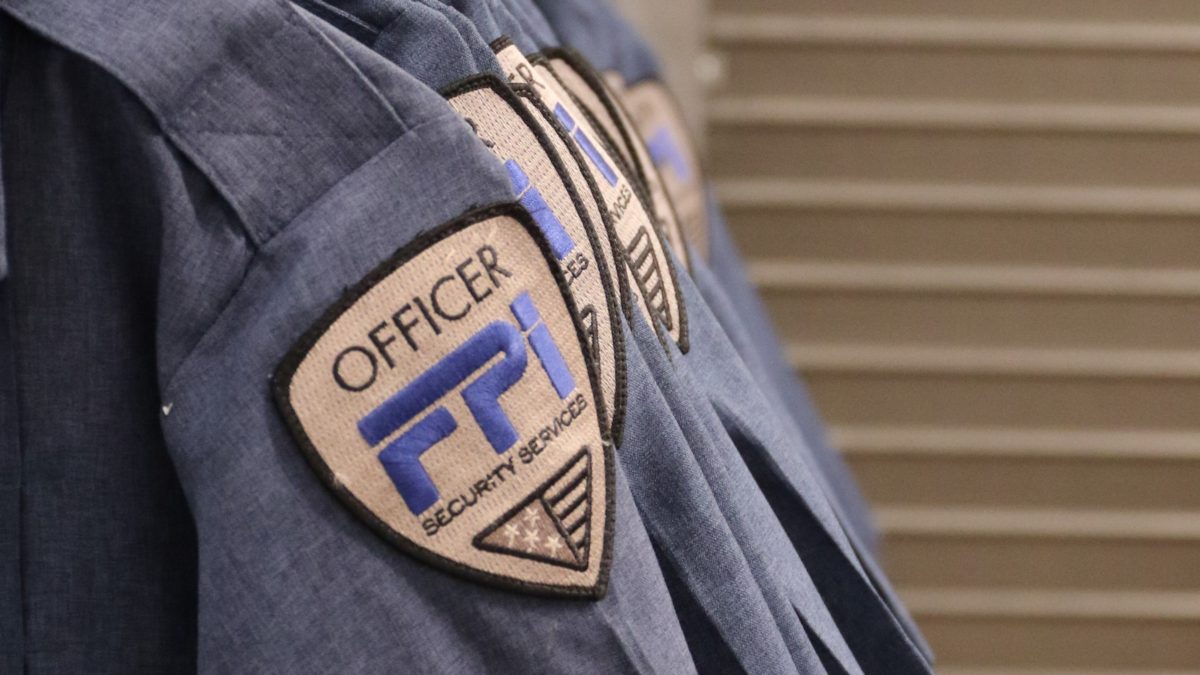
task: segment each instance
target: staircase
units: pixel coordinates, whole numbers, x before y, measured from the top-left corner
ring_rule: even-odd
[[[802,371],[878,514],[889,572],[939,655],[939,672],[966,674],[1098,673],[1102,675],[1200,672],[1200,4],[1192,0],[859,0],[714,0],[708,23],[709,46],[721,67],[706,107],[708,163],[733,230],[798,369]]]

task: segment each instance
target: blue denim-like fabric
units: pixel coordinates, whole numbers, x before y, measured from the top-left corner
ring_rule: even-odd
[[[23,649],[24,633],[23,612],[10,609],[22,606],[21,486],[20,427],[17,369],[12,318],[11,291],[4,281],[8,274],[7,235],[5,221],[3,168],[5,91],[7,86],[0,88],[0,608],[10,608],[0,611],[0,672],[19,672],[23,667]],[[0,48],[0,71],[0,82],[7,82],[10,51],[6,46],[11,44],[14,34],[7,18],[0,16]]]
[[[512,198],[504,172],[441,98],[382,59],[335,35],[305,43],[302,33],[270,50],[252,49],[255,93],[237,90],[238,127],[216,114],[185,130],[168,124],[178,113],[139,68],[153,68],[192,84],[204,61],[124,60],[120,53],[96,57],[134,88],[141,102],[99,69],[31,36],[21,77],[9,82],[4,149],[11,209],[14,274],[3,285],[5,337],[17,342],[20,435],[5,425],[4,459],[21,461],[22,607],[5,606],[0,651],[17,672],[363,672],[692,672],[692,664],[660,568],[622,472],[617,472],[614,571],[603,601],[550,601],[463,582],[397,552],[362,525],[315,479],[270,401],[267,377],[294,339],[352,283],[412,237],[475,206]],[[181,30],[174,37],[231,50],[208,82],[221,82],[246,48],[238,38],[271,35],[295,18],[284,4],[258,2],[222,6],[232,24],[216,35]],[[291,101],[295,116],[319,115],[328,95],[345,95],[364,110],[328,128],[277,126],[272,107],[296,67],[317,82],[332,69],[355,85]],[[79,5],[49,4],[16,6],[19,18],[82,51],[111,40],[113,26]],[[351,165],[336,181],[318,169],[276,195],[256,173],[262,156],[295,152],[268,137],[319,144],[334,133],[329,167]],[[178,56],[177,47],[131,31],[124,49]],[[373,105],[396,121],[385,144],[368,127]],[[215,84],[196,105],[219,103],[232,90]],[[644,446],[668,442],[653,425],[642,424]],[[196,154],[195,165],[179,153],[180,144]],[[6,421],[12,404],[4,376]],[[165,6],[166,27],[180,27]],[[298,207],[283,223],[272,217]]]
[[[796,462],[787,478],[795,487],[776,495],[771,502],[781,510],[805,495],[818,502],[823,494],[832,494],[834,510],[822,524],[836,539],[840,533],[839,517],[849,528],[832,565],[862,563],[861,571],[875,589],[863,597],[870,601],[877,591],[886,605],[879,608],[880,631],[892,630],[899,622],[898,644],[907,644],[910,638],[927,659],[931,652],[874,560],[875,536],[864,501],[840,455],[828,445],[806,390],[785,362],[761,303],[750,287],[715,206],[710,199],[710,210],[718,236],[713,239],[714,255],[724,274],[712,271],[693,255],[694,281],[725,333],[703,344],[720,345],[726,336],[746,363],[753,379],[781,397],[766,396],[764,410],[772,402],[784,422],[785,435],[804,439],[790,445],[818,470],[814,473]],[[602,55],[611,55],[627,81],[635,82],[655,75],[657,65],[647,46],[605,2],[577,2],[573,1],[541,3],[554,6],[557,18],[596,51],[609,47]],[[708,364],[728,362],[728,358],[688,355],[686,359],[698,365],[696,371],[701,382],[718,370]],[[512,7],[511,15],[537,13],[530,0],[499,0],[500,4]],[[838,617],[844,625],[863,621],[861,616]],[[860,650],[880,654],[877,644],[871,641]],[[725,374],[717,379],[717,391],[721,384],[737,381]],[[732,409],[737,408],[738,398],[726,404]],[[791,459],[785,452],[779,456],[785,464]],[[791,522],[789,509],[780,515]],[[744,410],[754,411],[754,406],[742,406]],[[781,449],[785,442],[772,446]]]
[[[12,262],[7,278],[0,282],[0,594],[0,673],[186,672],[195,667],[197,560],[194,526],[159,429],[155,357],[155,263],[162,246],[159,219],[174,219],[172,199],[187,193],[177,174],[149,175],[153,167],[178,165],[178,157],[159,135],[145,134],[148,116],[110,77],[78,57],[51,46],[22,27],[10,24],[3,47],[12,59],[2,76],[5,92],[0,138],[9,221],[7,242]]]
[[[873,557],[878,548],[876,535],[866,503],[841,455],[829,445],[822,423],[803,381],[795,376],[783,353],[761,301],[747,280],[746,274],[718,207],[710,192],[708,210],[710,222],[711,254],[707,267],[714,273],[716,285],[696,279],[717,316],[755,372],[773,381],[790,414],[802,430],[822,475],[830,484],[847,521],[858,541],[862,542],[871,567],[875,567]],[[502,0],[508,4],[525,7],[535,2],[564,42],[576,48],[600,69],[620,72],[629,83],[658,78],[658,67],[648,46],[606,0]]]
[[[10,68],[1,120],[13,274],[1,286],[0,352],[12,367],[0,367],[3,467],[17,467],[1,485],[0,543],[16,539],[19,554],[0,592],[20,595],[19,607],[5,605],[0,633],[2,662],[30,672],[226,671],[349,672],[684,672],[738,668],[751,672],[858,670],[813,587],[816,577],[847,578],[833,555],[801,563],[787,536],[841,551],[822,504],[797,501],[813,517],[798,535],[755,482],[752,463],[792,446],[691,282],[680,279],[694,318],[693,352],[664,354],[652,330],[636,317],[628,330],[631,393],[625,439],[618,454],[614,561],[608,596],[594,603],[532,598],[461,581],[396,552],[344,509],[312,475],[270,401],[266,378],[295,338],[352,283],[412,237],[475,206],[513,198],[503,169],[438,95],[389,61],[407,57],[431,86],[495,65],[461,20],[427,5],[408,4],[390,20],[386,3],[360,3],[373,18],[354,38],[325,24],[314,27],[281,2],[86,4],[41,0],[1,3],[20,20],[102,65],[101,69],[21,30],[20,68]],[[749,403],[723,401],[720,388],[746,384]],[[702,357],[728,361],[718,374],[697,366]],[[375,45],[388,61],[357,43],[365,35],[378,35]],[[419,37],[386,42],[415,26]],[[814,635],[831,655],[819,654],[808,635]]]
[[[776,385],[790,404],[790,409],[810,446],[825,449],[815,453],[815,465],[822,470],[823,478],[834,486],[831,491],[845,510],[844,516],[849,526],[846,531],[866,573],[908,635],[927,660],[932,660],[933,652],[891,585],[876,559],[877,545],[870,531],[864,534],[863,518],[867,512],[847,467],[838,453],[825,443],[820,419],[801,380],[788,376],[791,368],[780,349],[767,349],[761,341],[757,349],[741,349],[742,354],[752,354],[751,358],[761,359],[759,371],[775,376]],[[715,224],[710,230],[712,256],[709,260],[713,274],[721,280],[707,288],[721,288],[722,293],[710,292],[707,297],[715,313],[725,308],[724,317],[738,316],[744,324],[733,321],[722,321],[724,326],[740,325],[742,329],[729,331],[740,335],[741,344],[751,344],[756,336],[773,337],[772,328],[761,301],[748,283],[727,283],[731,279],[747,280],[741,262],[722,222],[709,220]],[[856,517],[855,502],[863,505],[862,516]]]
[[[761,301],[751,286],[719,209],[710,191],[708,198],[710,258],[695,274],[697,284],[719,320],[755,374],[764,381],[773,381],[785,411],[802,433],[822,482],[828,485],[867,573],[925,657],[931,660],[932,652],[876,562],[878,544],[868,507],[842,456],[829,445],[822,423],[803,380],[798,379],[784,355]],[[647,45],[605,0],[504,0],[521,6],[536,1],[556,30],[601,69],[617,69],[631,83],[657,76],[657,67]]]
[[[584,672],[607,671],[690,672],[691,663],[651,547],[626,488],[627,476],[618,471],[615,552],[608,596],[595,603],[530,598],[461,581],[396,552],[364,528],[319,486],[296,456],[290,437],[272,410],[252,405],[260,394],[256,387],[246,388],[251,401],[226,401],[212,367],[186,365],[179,375],[207,379],[185,390],[201,400],[176,399],[176,409],[208,410],[223,404],[231,411],[251,408],[250,433],[234,428],[207,429],[220,437],[196,440],[197,429],[179,428],[180,439],[202,448],[221,447],[237,436],[270,437],[275,449],[264,466],[283,503],[249,494],[240,506],[266,522],[279,522],[284,532],[275,532],[267,544],[267,559],[287,559],[297,580],[336,577],[310,597],[306,588],[280,594],[270,600],[283,606],[246,608],[248,626],[270,621],[275,614],[297,614],[297,623],[277,628],[279,643],[315,630],[324,648],[338,652],[330,664],[348,659],[368,670],[403,667],[420,672],[540,671]],[[287,292],[294,302],[279,312],[279,320],[304,326],[337,296],[346,279],[357,279],[384,255],[422,230],[476,204],[512,198],[503,169],[439,97],[353,43],[328,34],[375,82],[389,77],[392,86],[380,86],[388,97],[401,97],[438,113],[410,138],[401,138],[380,157],[349,176],[271,244],[280,248],[259,253],[274,259],[248,272],[245,298],[235,298],[226,316],[214,326],[214,345],[263,345],[250,359],[269,368],[297,332],[248,318],[273,309],[262,304]],[[230,462],[195,461],[196,479],[184,473],[184,484],[203,486],[212,508],[230,509],[223,487],[240,474],[234,449]],[[324,523],[320,541],[307,544],[308,555],[298,560],[291,550],[313,520]],[[252,569],[251,587],[270,585],[276,569]],[[324,614],[350,611],[358,624],[350,632]],[[290,612],[286,607],[311,603],[324,611]],[[247,545],[255,535],[249,528],[239,535]],[[388,642],[381,654],[363,647]],[[219,641],[239,640],[232,632]]]
[[[803,382],[793,374],[760,299],[749,282],[720,210],[709,192],[708,202],[710,250],[709,263],[695,274],[698,287],[755,375],[765,381],[772,381],[787,414],[799,427],[823,483],[828,485],[868,574],[927,658],[933,654],[877,564],[877,535],[866,503],[840,453],[830,447],[822,424]],[[506,4],[527,7],[534,1],[565,42],[578,50],[602,70],[617,70],[630,84],[658,76],[658,66],[646,43],[605,0],[504,0]]]
[[[845,567],[841,569],[834,568],[838,581],[830,580],[825,584],[826,589],[841,583],[857,584],[860,594],[874,604],[876,614],[884,623],[867,635],[871,640],[871,651],[881,657],[902,654],[901,659],[889,658],[885,661],[898,667],[904,658],[913,659],[903,651],[911,646],[902,631],[897,631],[891,616],[861,576],[853,577],[846,574],[863,574],[854,551],[841,533],[841,527],[830,509],[824,502],[819,481],[809,478],[801,489],[788,492],[793,499],[789,504],[789,511],[797,506],[795,495],[806,495],[824,507],[825,518],[806,522],[823,527],[841,547],[829,553]],[[460,10],[470,11],[469,17],[481,33],[482,39],[491,40],[506,34],[519,36],[513,40],[519,44],[528,38],[521,38],[522,28],[516,21],[513,14],[503,10],[502,4],[475,0],[468,1],[456,0],[452,4]],[[756,542],[763,539],[780,542],[786,540],[781,528],[766,536],[763,532],[770,522],[777,522],[767,507],[756,519],[732,520],[731,525],[739,535],[745,549],[753,548]],[[826,613],[811,619],[832,652],[845,660],[843,667],[851,673],[858,667]],[[700,376],[697,381],[740,391],[741,385],[754,390],[757,385],[748,373],[737,374],[724,372],[720,376],[706,380]],[[703,307],[703,300],[698,293],[692,293],[691,305],[699,302],[700,320],[713,330],[699,333],[715,345],[728,345],[728,341],[718,327],[715,320]],[[793,562],[806,584],[802,593],[808,593],[804,600],[794,603],[799,609],[820,606],[821,599],[804,569],[803,565],[798,559]],[[760,586],[769,587],[777,582],[766,570],[772,566],[766,557],[749,557],[748,562],[756,573]],[[699,455],[704,451],[697,449],[700,444],[721,446],[722,442],[733,452],[728,436],[715,424],[708,429],[718,428],[714,434],[692,443],[693,452]],[[776,620],[784,630],[789,626],[797,628],[792,607],[782,603],[774,606]],[[668,400],[694,399],[698,393],[708,391],[703,387],[673,387]],[[738,407],[747,416],[765,415],[772,408],[760,397],[753,403]],[[744,480],[731,486],[728,494],[756,493],[757,489],[748,473],[743,473]],[[702,355],[689,354],[685,359],[702,370],[712,359]],[[724,363],[741,361],[730,349],[718,349],[717,354]],[[901,651],[879,649],[888,642],[879,637],[889,632]],[[798,645],[808,643],[804,637],[794,632],[786,637],[789,645]],[[660,387],[671,377],[672,369],[661,369],[657,381]],[[643,348],[643,357],[651,363],[661,356],[657,351],[647,353]],[[856,616],[842,620],[859,628],[866,624]],[[694,418],[680,424],[685,428],[699,427],[700,422]],[[782,599],[784,595],[765,589],[768,600]],[[922,672],[926,665],[917,658],[914,665],[916,672]],[[643,346],[651,332],[639,333]],[[803,664],[805,657],[797,654],[795,662]],[[773,447],[782,447],[787,441],[777,440]],[[794,468],[789,480],[796,480],[794,471],[807,471]],[[714,463],[713,457],[719,458],[721,453],[714,453],[708,461]],[[798,504],[801,508],[809,508],[802,499]],[[681,283],[687,288],[688,281],[684,278]],[[653,520],[658,514],[651,514],[648,520]],[[715,413],[709,408],[709,414],[715,418]],[[678,418],[679,412],[676,408],[673,412]],[[689,580],[690,583],[703,583],[696,580]],[[762,448],[767,444],[761,443],[757,447]],[[491,35],[485,31],[497,31]],[[768,506],[764,499],[763,506]]]
[[[764,392],[754,387],[756,380],[725,336],[712,314],[695,322],[693,348],[684,358],[690,365],[693,385],[685,391],[705,391],[717,416],[745,463],[754,483],[779,518],[789,539],[801,556],[844,639],[867,673],[883,668],[890,672],[928,672],[928,664],[904,622],[904,615],[896,613],[899,601],[891,597],[878,569],[871,569],[869,558],[860,555],[853,530],[843,528],[824,482],[808,461],[802,435],[782,416],[776,415]],[[696,298],[697,313],[710,311],[696,287],[689,281],[683,283],[685,292]],[[697,275],[709,274],[701,265],[692,270]],[[701,331],[711,331],[713,335],[703,336]]]
[[[650,78],[657,78],[661,70],[658,60],[649,46],[607,0],[503,0],[510,5],[525,7],[526,14],[538,9],[550,26],[557,40],[576,49],[600,70],[613,70],[619,72],[631,84]],[[542,46],[561,46],[551,42]]]
[[[701,290],[714,306],[714,311],[731,335],[742,334],[746,340],[735,339],[741,352],[756,368],[755,373],[774,383],[787,411],[799,425],[822,473],[828,480],[850,527],[875,556],[878,550],[877,536],[866,502],[841,454],[829,444],[820,418],[805,386],[787,360],[763,305],[748,280],[719,208],[710,194],[707,212],[710,225],[710,258],[707,263],[718,283],[714,286],[699,282]],[[618,71],[629,84],[659,77],[660,70],[651,50],[630,25],[604,0],[505,0],[507,4],[529,8],[535,2],[562,42],[576,49],[598,69]],[[551,41],[540,46],[557,46]]]
[[[543,47],[556,45],[558,39],[553,28],[538,8],[531,3],[516,3],[499,1],[495,3],[511,14],[514,20],[520,25],[523,32],[531,43],[530,47],[535,51]]]
[[[419,34],[418,34],[402,40],[395,40],[398,42],[405,42],[411,45],[413,50],[420,50]],[[795,624],[795,617],[790,615],[794,612],[790,608],[787,610],[788,616],[784,619],[785,623],[789,621],[793,624]],[[431,49],[435,49],[438,43],[431,41],[426,41],[425,44],[429,44]],[[485,26],[489,25],[496,26],[495,22],[484,21],[480,24]],[[804,641],[802,637],[797,639],[793,636],[792,643],[798,643]],[[450,13],[449,15],[453,21],[456,15],[455,13]],[[482,8],[482,5],[475,4],[475,8]],[[781,535],[778,540],[782,541],[784,539]],[[777,614],[783,615],[782,611]],[[436,5],[436,3],[431,3],[431,5]]]
[[[807,672],[817,661],[794,611],[781,593],[774,590],[756,604],[750,591],[758,585],[775,583],[763,571],[767,565],[761,557],[748,561],[728,526],[720,504],[708,496],[712,492],[686,438],[669,433],[652,442],[643,442],[638,434],[650,430],[672,429],[663,425],[674,413],[645,366],[630,352],[628,368],[631,396],[627,409],[626,436],[617,457],[633,485],[634,495],[662,555],[669,560],[669,574],[678,575],[677,586],[710,616],[707,625],[717,632],[738,660],[750,672],[792,672],[800,663]],[[413,30],[406,38],[387,37],[410,45],[410,51],[437,50],[447,41],[422,39],[422,32]],[[655,346],[648,358],[666,359],[652,329],[635,321],[632,331]],[[672,475],[677,485],[673,491],[663,492],[661,476]],[[494,29],[512,17],[498,17],[493,23],[489,20],[476,23]],[[456,11],[431,2],[455,21]],[[680,510],[680,494],[695,494],[693,499],[681,501],[688,507]],[[789,633],[785,638],[774,625],[778,620]],[[738,598],[720,591],[738,588]],[[473,4],[474,11],[487,11],[483,4]],[[767,612],[755,620],[749,612]],[[642,398],[633,398],[639,390],[647,393]],[[743,574],[743,583],[729,583]],[[777,541],[787,541],[780,531]],[[710,523],[697,532],[699,523]],[[463,34],[470,39],[472,30]],[[721,537],[712,533],[727,532]]]
[[[0,166],[0,282],[7,276],[8,266],[4,189],[3,184],[3,170]],[[7,21],[0,21],[0,46],[9,44],[12,38],[9,26]],[[1,50],[0,55],[0,72],[7,72],[9,65],[9,54],[8,50]],[[0,89],[0,106],[4,105],[2,89]],[[0,135],[2,135],[2,129],[0,129]]]
[[[20,672],[24,667],[24,612],[20,609],[23,605],[22,556],[21,465],[22,461],[19,438],[20,422],[17,370],[10,286],[0,281],[0,429],[4,430],[0,435],[0,669],[4,672]]]

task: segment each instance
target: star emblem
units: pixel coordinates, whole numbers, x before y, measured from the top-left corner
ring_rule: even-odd
[[[559,538],[548,534],[546,547],[548,548],[551,555],[557,558],[559,549],[562,549],[562,544]]]
[[[539,515],[537,506],[532,504],[525,509],[523,517],[527,525],[532,525],[537,520]]]
[[[519,535],[519,529],[514,523],[505,524],[504,533],[507,539],[507,544],[511,547],[516,539]]]
[[[526,549],[528,551],[534,551],[537,547],[538,543],[540,540],[540,535],[538,530],[535,526],[533,529],[527,529],[524,538]]]

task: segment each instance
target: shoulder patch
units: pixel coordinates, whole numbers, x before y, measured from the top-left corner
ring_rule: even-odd
[[[619,444],[625,401],[625,368],[624,335],[620,328],[619,303],[612,279],[619,273],[608,236],[600,237],[577,186],[572,180],[554,143],[540,131],[532,113],[504,82],[487,74],[466,79],[442,91],[450,104],[505,167],[517,199],[533,217],[562,271],[585,332],[587,356],[596,366],[602,396],[598,404],[605,431]]]
[[[568,48],[549,48],[534,56],[534,64],[549,62],[549,70],[610,137],[624,159],[632,168],[644,186],[651,204],[678,258],[690,269],[690,256],[686,244],[688,233],[683,229],[674,196],[664,186],[664,177],[660,175],[661,167],[644,141],[621,100],[602,77],[583,56]]]
[[[707,205],[705,193],[706,187],[699,156],[681,112],[673,96],[662,82],[653,79],[642,81],[619,92],[662,178],[666,189],[672,200],[686,236],[702,259],[708,260],[710,243]]]
[[[608,144],[557,79],[544,72],[545,66],[533,66],[511,41],[501,38],[491,44],[509,80],[528,86],[555,116],[557,123],[585,158],[585,169],[592,177],[607,208],[610,224],[620,245],[631,288],[637,290],[638,305],[650,325],[661,335],[663,331],[686,353],[688,349],[687,316],[680,288],[677,283],[677,271],[667,252],[666,240],[638,189],[626,174],[622,165],[607,148]]]
[[[524,210],[513,205],[478,210],[416,239],[355,286],[297,342],[275,372],[275,400],[306,457],[329,488],[379,535],[410,555],[471,580],[536,594],[598,598],[606,591],[612,532],[612,447],[602,432],[596,371],[586,357],[586,339],[551,244]]]

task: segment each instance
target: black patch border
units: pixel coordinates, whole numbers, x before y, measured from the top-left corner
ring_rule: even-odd
[[[494,54],[510,46],[515,46],[514,41],[507,35],[502,35],[489,42],[489,46]]]
[[[680,275],[670,253],[673,249],[665,235],[662,224],[658,222],[655,207],[645,183],[645,178],[639,167],[635,169],[628,166],[622,154],[615,150],[615,142],[587,107],[581,103],[556,73],[546,53],[560,48],[548,48],[525,57],[530,63],[543,65],[567,94],[580,112],[589,122],[610,156],[628,178],[633,188],[635,198],[639,199],[651,223],[654,234],[658,239],[662,248],[667,254],[665,262],[675,288],[675,301],[679,309],[680,336],[676,344],[682,354],[687,354],[690,349],[687,309],[679,282]],[[615,102],[601,83],[601,89],[594,91],[606,106],[619,104]],[[685,239],[683,264],[690,269],[692,261],[690,249]],[[588,82],[586,75],[574,62],[571,66]],[[627,134],[618,117],[614,116],[615,126]],[[668,202],[667,206],[674,214],[674,205]],[[508,44],[513,44],[506,37],[494,41],[508,40]],[[595,71],[590,66],[585,70],[590,73]],[[555,126],[561,126],[555,118]]]
[[[630,168],[644,187],[648,185],[647,178],[639,163],[634,160],[633,143],[630,136],[631,132],[620,120],[617,109],[618,104],[610,94],[609,89],[602,81],[586,58],[571,48],[559,46],[543,48],[528,58],[532,63],[536,61],[547,66],[549,70],[557,76],[552,63],[553,59],[560,59],[570,66],[598,98],[612,120],[621,137],[621,143],[629,156],[628,162],[632,164]],[[576,102],[580,109],[586,111],[594,126],[599,126],[591,113],[558,76],[560,83]]]
[[[555,116],[541,99],[531,85],[512,83],[510,85],[517,94],[529,102],[547,122],[567,149],[587,184],[603,220],[614,252],[614,257],[620,266],[619,280],[627,296],[622,299],[626,320],[632,332],[633,313],[630,283],[628,277],[637,275],[632,273],[626,248],[618,235],[610,213],[593,175],[586,165],[587,161],[583,156],[581,151]],[[647,311],[647,321],[665,352],[670,355],[669,345],[671,338],[651,312]],[[648,304],[644,290],[639,282],[637,292],[642,304]],[[681,326],[685,326],[687,322],[681,322]],[[654,236],[658,235],[656,228]]]
[[[545,136],[514,90],[498,76],[485,73],[469,77],[447,86],[440,93],[446,100],[461,94],[490,88],[515,112],[538,142],[564,185],[586,232],[600,271],[612,337],[616,383],[611,424],[607,430],[612,443],[619,446],[623,436],[627,399],[627,368],[626,345],[620,323],[618,304],[628,312],[628,285],[620,282],[619,300],[614,300],[614,282],[610,277],[597,234],[576,187],[569,177],[561,158]],[[609,232],[609,241],[614,253],[614,263],[618,265],[623,258],[615,254],[621,249],[613,233]],[[602,218],[607,216],[602,201],[597,201]],[[602,397],[597,399],[603,412],[607,405]],[[581,165],[580,173],[589,179],[587,172]],[[565,147],[572,151],[573,145],[564,140]],[[618,277],[623,278],[618,267]],[[593,192],[594,198],[599,190]]]
[[[591,63],[577,51],[569,47],[547,47],[529,57],[530,63],[541,63],[554,76],[609,145],[615,147],[616,143],[587,107],[565,84],[554,68],[553,59],[560,59],[577,74],[599,99],[618,131],[629,155],[628,168],[637,178],[638,187],[642,190],[643,203],[653,206],[655,202],[649,188],[649,181],[641,163],[636,159],[635,142],[645,145],[639,134],[624,123],[622,119],[633,120],[632,116],[611,90]],[[675,205],[664,187],[663,192],[666,207],[674,217],[683,241],[683,265],[689,274],[694,264],[692,252]],[[622,163],[627,162],[620,152],[614,154]],[[661,175],[656,175],[660,185],[665,185]],[[650,170],[660,174],[656,166],[651,165]],[[686,345],[681,345],[681,352],[687,353]],[[652,207],[650,211],[652,215],[656,212]],[[667,239],[663,233],[664,245]]]
[[[562,80],[554,68],[553,59],[560,59],[578,75],[599,99],[621,135],[621,142],[625,145],[630,156],[631,169],[639,179],[646,204],[655,204],[649,189],[649,182],[640,162],[636,161],[635,144],[646,145],[640,134],[622,122],[623,118],[632,122],[633,117],[611,90],[597,70],[582,54],[570,47],[546,47],[529,58],[532,63],[542,63],[559,82],[589,119],[610,144],[615,145],[615,141],[608,138],[603,126]],[[674,216],[683,240],[684,259],[682,263],[689,273],[693,265],[692,252],[675,205],[665,187],[662,194],[666,202],[665,206]],[[665,184],[656,166],[652,163],[650,169],[656,173],[660,186]]]
[[[602,224],[614,254],[614,261],[619,267],[617,281],[620,288],[620,302],[627,321],[632,319],[633,312],[632,301],[632,290],[625,272],[626,268],[626,257],[621,253],[624,248],[618,236],[609,211],[594,177],[586,167],[586,161],[581,152],[533,88],[528,85],[514,82],[507,85],[518,97],[524,100],[538,112],[556,134],[576,165],[601,216]],[[541,136],[540,128],[537,133]]]
[[[662,79],[653,75],[648,75],[633,82],[626,82],[626,89],[652,84],[658,85],[666,93],[667,105],[674,109],[675,114],[679,120],[685,120],[682,107],[678,100]],[[701,186],[709,185],[707,177],[709,173],[705,164],[704,157],[699,153],[694,135],[684,124],[686,136],[685,140],[691,147],[696,160],[697,179]],[[705,221],[707,226],[705,234],[706,240],[704,249],[699,251],[700,257],[706,263],[710,262],[713,239],[711,218],[706,214]],[[575,51],[568,47],[555,48],[567,51]],[[587,63],[584,57],[575,52],[581,60]],[[707,193],[708,187],[702,187],[703,191]],[[689,257],[693,253],[689,248]],[[604,78],[597,71],[597,76]],[[706,199],[706,210],[708,208]]]
[[[628,258],[625,247],[617,233],[606,203],[590,170],[586,168],[586,161],[565,129],[545,104],[531,84],[510,81],[506,84],[516,93],[529,101],[539,112],[558,136],[568,150],[588,185],[608,232],[613,250],[621,253],[614,258],[622,263],[622,274],[618,274],[622,295],[621,299],[627,322],[632,332],[633,314],[631,300],[632,295],[627,276],[636,276],[629,273]],[[613,151],[607,133],[597,124],[589,113],[564,86],[563,88],[599,135],[599,141],[621,169],[625,167],[623,159]],[[680,309],[681,340],[680,345],[681,353],[686,353],[688,345],[686,311],[682,303],[681,291],[676,284],[676,302]],[[652,312],[647,311],[648,322],[665,352],[670,356],[669,342],[671,338],[653,316]],[[488,43],[495,54],[509,47],[517,47],[508,35],[503,35]],[[668,248],[651,212],[647,209],[647,215],[664,251]],[[635,198],[641,195],[641,187],[636,180],[630,179]],[[668,260],[672,282],[677,281],[671,264]],[[645,295],[639,287],[638,292],[642,302],[646,304]],[[642,200],[644,211],[646,202]]]
[[[478,570],[421,547],[385,523],[335,479],[334,473],[312,443],[290,401],[289,391],[295,373],[310,351],[336,321],[359,299],[384,279],[433,245],[472,226],[497,217],[509,217],[521,224],[540,250],[568,309],[581,350],[585,342],[585,334],[564,277],[539,229],[525,209],[516,203],[506,202],[472,209],[455,219],[421,233],[404,245],[343,293],[291,347],[271,377],[271,388],[277,406],[302,453],[325,486],[352,512],[378,535],[401,551],[425,563],[463,578],[490,586],[540,596],[600,600],[607,592],[612,559],[615,522],[615,460],[612,443],[605,435],[602,422],[597,418],[605,461],[605,513],[602,549],[596,583],[592,587],[569,586],[537,583]],[[594,401],[601,398],[596,370],[591,360],[584,358]]]

